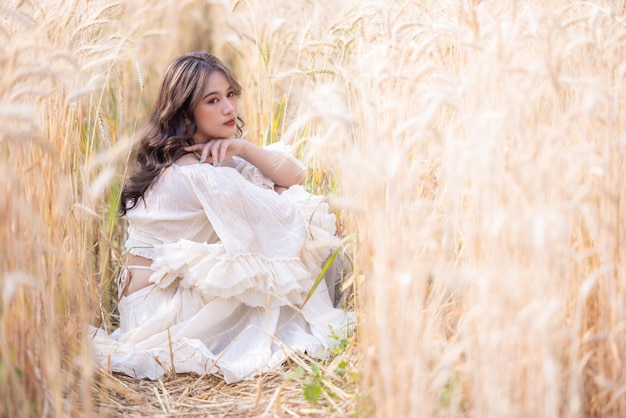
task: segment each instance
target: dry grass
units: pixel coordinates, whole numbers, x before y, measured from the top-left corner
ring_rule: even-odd
[[[310,362],[298,359],[280,370],[260,376],[254,380],[226,385],[221,377],[211,376],[183,375],[171,376],[159,381],[140,380],[121,375],[98,374],[94,388],[98,408],[101,412],[115,416],[144,417],[168,416],[239,417],[325,417],[329,416],[344,417],[354,416],[356,399],[354,377],[341,377],[333,373],[331,366],[337,367],[341,357],[337,357],[324,371],[325,389],[317,403],[313,404],[303,397],[303,388],[308,383],[306,379],[285,378],[299,365],[311,373]]]
[[[45,4],[15,1],[0,7],[0,37],[7,46],[0,53],[0,153],[1,157],[0,249],[0,416],[172,415],[455,417],[618,417],[626,415],[626,288],[624,242],[626,155],[626,19],[623,2],[524,1],[342,1],[332,2],[263,0],[162,2],[50,1]],[[280,138],[294,144],[311,165],[310,188],[331,194],[345,233],[359,236],[354,243],[356,302],[359,330],[350,350],[338,358],[359,369],[359,382],[334,374],[336,363],[324,364],[321,373],[337,394],[312,407],[301,394],[307,378],[284,380],[276,373],[254,381],[225,387],[218,378],[182,376],[157,383],[95,373],[82,332],[88,322],[112,326],[115,295],[112,284],[124,228],[114,215],[119,185],[137,126],[144,118],[164,65],[177,53],[192,49],[209,49],[230,62],[241,75],[245,93],[242,105],[249,140],[266,144]]]

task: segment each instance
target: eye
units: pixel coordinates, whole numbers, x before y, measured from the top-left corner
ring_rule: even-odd
[[[235,97],[236,95],[233,91],[229,91],[231,92],[228,92],[227,97],[232,98],[230,97]]]
[[[214,104],[218,102],[218,99],[216,98],[211,98],[213,99],[209,99],[207,103],[212,104]]]

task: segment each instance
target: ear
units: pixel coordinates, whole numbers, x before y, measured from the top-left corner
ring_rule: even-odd
[[[195,124],[192,117],[187,115],[185,116],[184,117],[184,121],[187,133],[188,134],[194,134],[195,128]]]

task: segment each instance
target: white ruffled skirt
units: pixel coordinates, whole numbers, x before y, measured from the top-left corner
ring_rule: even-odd
[[[276,367],[294,352],[307,353],[315,357],[323,357],[353,325],[353,314],[333,307],[325,282],[321,281],[312,296],[306,300],[324,262],[338,243],[334,235],[334,216],[321,209],[321,198],[309,194],[300,188],[291,188],[282,194],[297,206],[308,223],[308,237],[299,257],[278,259],[255,254],[241,254],[231,257],[218,245],[183,240],[158,247],[152,268],[152,285],[121,298],[119,303],[120,327],[111,334],[92,327],[94,351],[97,363],[106,369],[140,378],[159,379],[166,373],[220,373],[227,383],[248,379]]]

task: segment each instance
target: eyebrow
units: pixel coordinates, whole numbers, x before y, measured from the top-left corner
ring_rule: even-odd
[[[214,92],[210,92],[204,96],[203,96],[201,100],[203,100],[212,95],[217,94],[220,92],[218,91],[212,91]],[[232,86],[227,86],[229,87],[225,90],[228,92],[229,90],[233,90]]]

